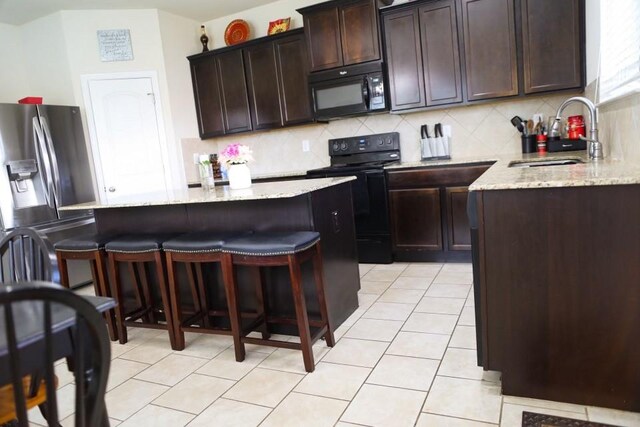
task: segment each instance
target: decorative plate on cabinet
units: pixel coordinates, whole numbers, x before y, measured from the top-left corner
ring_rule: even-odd
[[[235,45],[247,41],[250,35],[250,29],[248,23],[243,20],[239,19],[231,22],[227,27],[225,31],[224,38],[226,45],[228,46]]]
[[[291,19],[289,16],[288,18],[275,20],[270,22],[268,28],[268,35],[272,35],[287,31],[289,30],[290,26]]]

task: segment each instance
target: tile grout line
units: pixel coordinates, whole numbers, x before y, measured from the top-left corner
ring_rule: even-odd
[[[383,354],[378,360],[367,376],[354,395],[354,397],[349,404],[341,414],[339,418],[338,417],[338,422],[341,420],[345,413],[351,405],[358,394],[362,389],[367,382],[373,372],[374,372],[380,361],[383,358],[391,344],[402,330],[402,327],[406,324],[406,319],[400,327],[394,336],[388,344]],[[392,282],[391,286],[401,277],[402,273],[408,268],[410,264],[408,264],[400,273],[396,279]],[[422,409],[424,402],[423,402],[418,413],[416,418],[413,424],[415,425]],[[427,289],[433,284],[434,277],[431,281]],[[438,270],[438,274],[442,269],[442,265]],[[351,328],[344,333],[346,337],[346,335]],[[375,303],[380,297],[379,297],[373,302]],[[428,397],[428,392],[426,392],[426,393]],[[426,295],[426,289],[425,292]],[[413,314],[413,309],[412,312]],[[344,421],[347,422],[349,421]]]

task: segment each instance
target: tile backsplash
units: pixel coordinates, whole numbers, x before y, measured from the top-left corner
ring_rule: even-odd
[[[328,139],[388,132],[400,132],[401,156],[404,161],[415,161],[420,159],[420,126],[427,123],[431,127],[437,123],[452,126],[451,155],[455,158],[516,154],[521,151],[520,135],[509,120],[516,115],[528,120],[537,112],[547,118],[556,114],[557,107],[570,95],[554,95],[519,99],[513,99],[477,105],[405,114],[381,114],[336,120],[326,124],[315,124],[284,129],[203,140],[192,138],[182,140],[183,155],[188,183],[198,181],[193,159],[193,153],[213,153],[221,151],[228,143],[239,143],[251,146],[256,160],[250,166],[253,176],[309,170],[329,165]],[[564,114],[583,114],[582,107],[576,105],[568,108]],[[309,141],[309,152],[303,152],[303,141]]]

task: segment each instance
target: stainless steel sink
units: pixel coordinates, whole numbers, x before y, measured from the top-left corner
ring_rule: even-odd
[[[527,168],[534,167],[558,166],[579,164],[585,162],[579,158],[564,158],[562,159],[534,160],[530,161],[514,161],[510,162],[508,167]]]

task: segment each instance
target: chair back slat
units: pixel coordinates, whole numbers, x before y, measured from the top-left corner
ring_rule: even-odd
[[[20,374],[20,361],[17,342],[16,331],[12,307],[10,303],[3,304],[5,317],[6,331],[6,340],[9,352],[11,373],[11,380],[14,392],[14,397],[16,413],[18,417],[18,425],[21,427],[28,427],[28,422],[22,377]]]
[[[21,283],[16,286],[0,286],[0,307],[4,309],[4,321],[0,323],[0,333],[5,332],[9,361],[9,366],[14,394],[16,425],[29,427],[27,407],[33,406],[34,402],[28,403],[28,398],[46,395],[45,402],[40,405],[40,409],[49,426],[60,426],[56,389],[55,358],[68,357],[72,362],[76,387],[75,414],[76,426],[102,426],[109,425],[104,400],[110,363],[110,342],[102,316],[90,302],[75,293],[51,283],[33,281]],[[41,335],[39,327],[35,330],[36,336],[43,336],[42,347],[32,341],[27,350],[18,342],[26,331],[20,327],[26,315],[43,328]],[[30,362],[29,368],[21,365],[21,357],[25,357],[24,351],[31,351],[35,348],[42,348],[42,354]],[[68,329],[54,330],[60,321],[74,321]],[[25,388],[26,374],[37,384]],[[69,343],[72,347],[68,352],[60,353]],[[23,372],[34,370],[32,363],[37,363],[36,372]]]
[[[86,398],[85,393],[85,379],[87,374],[85,371],[84,359],[81,354],[76,354],[75,358],[76,362],[74,368],[74,374],[77,381],[75,390],[76,394],[76,401],[84,402]],[[80,352],[84,347],[84,330],[83,319],[76,315],[75,334],[75,348],[76,352]],[[84,427],[84,422],[86,418],[85,409],[83,405],[76,411],[75,418],[75,427]]]
[[[32,228],[16,228],[0,239],[0,283],[12,283],[37,280],[59,282],[59,275],[56,256],[53,246],[47,237]]]
[[[44,370],[45,374],[46,400],[46,409],[47,419],[49,426],[56,426],[55,420],[58,420],[58,412],[55,375],[54,370],[54,366],[52,326],[51,301],[44,301],[44,323],[45,345],[45,365]]]

